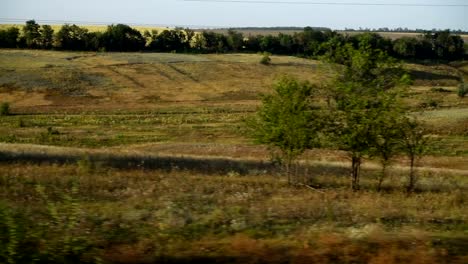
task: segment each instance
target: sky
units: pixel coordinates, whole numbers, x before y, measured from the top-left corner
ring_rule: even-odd
[[[0,23],[4,23],[34,19],[41,24],[62,24],[66,22],[81,24],[98,24],[122,23],[133,25],[183,26],[198,27],[240,27],[255,26],[262,27],[285,26],[298,26],[327,27],[333,29],[358,28],[379,28],[386,27],[390,28],[431,29],[459,29],[468,31],[468,0],[316,0],[241,0],[226,2],[219,0],[186,1],[182,0],[78,0],[0,0]],[[342,5],[338,3],[405,4],[444,5],[466,5],[464,6],[396,6]],[[315,4],[310,3],[329,3],[329,5]],[[257,3],[266,1],[269,3]],[[251,1],[256,3],[245,3]]]

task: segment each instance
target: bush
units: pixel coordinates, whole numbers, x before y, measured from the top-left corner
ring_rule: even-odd
[[[468,84],[462,83],[459,85],[458,92],[458,96],[461,98],[465,97],[466,94],[468,94]]]
[[[265,65],[269,65],[271,62],[270,53],[265,52],[264,54],[263,52],[263,55],[260,61],[261,64]]]
[[[10,115],[10,106],[8,102],[5,102],[0,105],[0,116],[5,116]]]

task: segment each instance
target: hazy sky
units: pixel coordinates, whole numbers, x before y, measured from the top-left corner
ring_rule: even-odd
[[[141,24],[192,26],[217,26],[228,27],[251,26],[318,26],[329,27],[333,29],[354,28],[378,28],[383,27],[394,28],[401,27],[429,29],[435,28],[442,29],[448,28],[468,30],[468,0],[331,0],[257,0],[270,2],[265,4],[255,3],[229,2],[189,2],[181,0],[170,0],[164,1],[152,0],[5,0],[0,0],[0,23],[5,23],[9,19],[36,19],[43,25],[48,20],[57,20],[59,25],[64,21]],[[371,6],[321,5],[303,4],[315,2],[342,3],[416,4],[467,5],[454,7],[428,6],[421,7],[411,6]]]

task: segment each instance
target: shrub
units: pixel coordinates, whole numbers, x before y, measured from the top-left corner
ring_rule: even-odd
[[[11,114],[10,111],[10,106],[8,102],[3,102],[0,106],[0,116],[6,116]]]
[[[271,62],[270,54],[271,56],[271,54],[267,52],[263,53],[263,55],[260,61],[261,64],[265,65],[269,65]]]
[[[468,94],[468,84],[462,83],[459,85],[458,92],[458,96],[461,98],[465,97],[466,94]]]

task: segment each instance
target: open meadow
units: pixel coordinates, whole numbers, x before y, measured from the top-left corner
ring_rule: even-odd
[[[245,132],[245,120],[254,114],[261,102],[260,94],[269,93],[276,78],[286,74],[321,86],[336,76],[336,68],[324,62],[287,56],[271,56],[271,65],[261,65],[259,54],[205,54],[68,52],[0,49],[0,103],[8,101],[10,114],[0,117],[0,234],[9,238],[0,256],[23,263],[85,263],[455,263],[468,263],[468,99],[456,96],[460,77],[468,81],[468,63],[432,64],[407,63],[403,66],[414,79],[405,102],[431,133],[428,152],[418,163],[416,193],[408,194],[404,191],[409,163],[404,156],[395,157],[381,193],[375,187],[379,166],[376,161],[366,159],[363,165],[362,190],[355,193],[349,189],[349,161],[344,153],[330,149],[308,150],[300,158],[300,166],[295,177],[305,184],[290,186],[266,146],[254,145]]]

